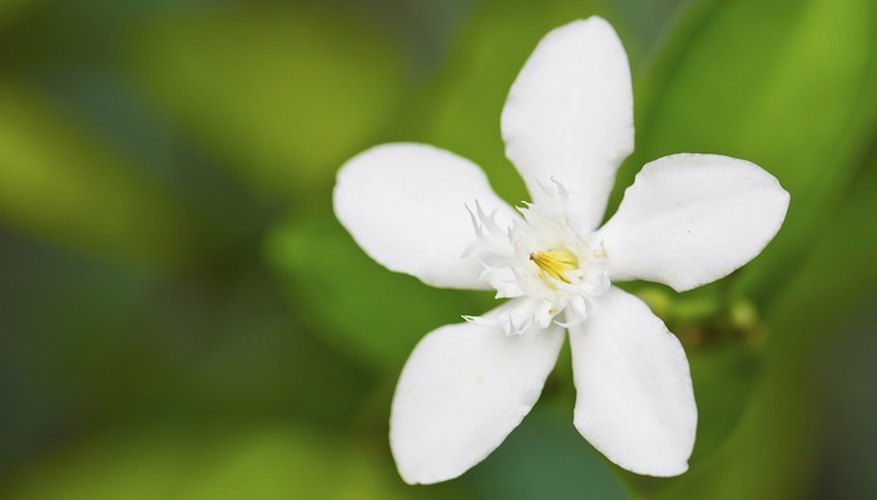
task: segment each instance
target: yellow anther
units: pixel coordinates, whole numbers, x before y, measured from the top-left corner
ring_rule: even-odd
[[[565,283],[571,283],[565,273],[579,268],[579,261],[575,254],[565,249],[557,249],[547,251],[533,252],[529,254],[529,258],[539,267],[542,279],[550,286],[554,286],[551,281],[547,279],[549,277]]]

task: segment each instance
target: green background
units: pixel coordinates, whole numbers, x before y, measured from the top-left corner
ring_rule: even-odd
[[[877,4],[872,0],[551,0],[527,2],[487,0],[334,0],[293,2],[214,0],[0,0],[0,498],[21,499],[575,499],[594,498],[728,499],[877,498],[877,263]],[[393,385],[410,350],[427,331],[490,307],[491,294],[430,289],[411,277],[390,273],[368,259],[334,218],[330,198],[335,173],[342,162],[365,147],[388,141],[426,141],[470,158],[485,169],[498,193],[513,203],[525,199],[523,184],[503,154],[498,118],[509,86],[537,41],[552,28],[597,13],[612,22],[628,50],[634,81],[638,149],[621,169],[609,214],[643,163],[674,152],[713,152],[752,160],[777,176],[792,198],[784,228],[761,256],[726,280],[682,295],[652,284],[630,284],[681,339],[690,358],[700,419],[690,472],[673,479],[642,478],[618,469],[590,447],[571,426],[574,390],[566,351],[533,412],[494,454],[459,479],[431,487],[406,487],[396,474],[386,440]]]

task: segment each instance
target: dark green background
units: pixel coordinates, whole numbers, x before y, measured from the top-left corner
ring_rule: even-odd
[[[877,4],[872,0],[632,0],[614,1],[336,0],[289,2],[214,0],[0,0],[0,497],[15,499],[405,499],[704,498],[721,499],[877,498],[877,311]],[[423,333],[491,306],[490,294],[436,290],[381,268],[359,250],[331,213],[330,195],[336,170],[351,154],[383,141],[415,140],[447,148],[483,165],[497,191],[512,203],[524,199],[523,184],[502,153],[498,119],[509,86],[536,42],[552,28],[595,13],[610,19],[627,47],[634,79],[638,151],[623,165],[611,206],[644,162],[674,152],[711,152],[746,158],[775,174],[793,198],[784,228],[761,256],[726,280],[683,295],[648,284],[630,284],[682,339],[690,359],[701,421],[689,473],[661,481],[622,472],[593,450],[572,428],[573,386],[566,352],[532,414],[491,457],[458,480],[431,487],[407,487],[395,473],[385,434],[393,386],[406,356]]]

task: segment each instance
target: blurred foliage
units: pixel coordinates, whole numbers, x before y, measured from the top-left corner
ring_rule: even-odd
[[[662,0],[658,1],[548,0],[543,2],[391,0],[268,1],[208,0],[114,1],[11,0],[0,3],[0,408],[0,497],[17,499],[136,498],[763,498],[867,498],[877,485],[869,474],[875,460],[871,420],[837,413],[876,414],[861,402],[877,372],[864,360],[850,370],[851,346],[873,346],[873,306],[877,297],[877,96],[872,92],[877,74],[877,8],[870,0]],[[654,285],[629,284],[679,336],[688,351],[700,416],[697,441],[689,473],[673,479],[643,478],[618,470],[580,438],[570,422],[575,394],[566,347],[536,409],[493,455],[458,480],[432,487],[406,487],[396,476],[387,445],[387,419],[394,382],[411,348],[428,330],[494,306],[490,293],[437,290],[379,267],[360,250],[331,214],[331,184],[339,164],[359,150],[379,142],[415,139],[449,149],[482,165],[499,193],[512,203],[527,199],[522,182],[504,155],[498,120],[509,86],[539,38],[552,28],[597,13],[614,23],[630,55],[636,98],[637,152],[620,170],[612,205],[645,162],[673,152],[716,152],[752,160],[776,175],[793,196],[786,225],[761,258],[718,284],[681,295]]]
[[[322,336],[338,350],[395,376],[414,346],[424,333],[450,322],[462,322],[461,315],[466,313],[479,314],[492,304],[491,294],[431,289],[412,277],[388,272],[358,249],[350,236],[329,216],[315,216],[308,219],[291,219],[274,231],[267,240],[267,262],[275,269],[291,299],[297,302],[300,316],[311,325],[315,334]],[[368,284],[368,291],[350,283]]]
[[[389,118],[402,93],[402,77],[406,60],[399,43],[337,10],[297,7],[249,7],[220,9],[155,21],[133,45],[131,66],[157,100],[198,141],[257,190],[276,196],[302,198],[325,192],[339,164],[376,136],[376,132],[389,124]]]
[[[112,435],[103,437],[86,446],[66,451],[57,461],[32,472],[34,479],[11,491],[5,498],[16,499],[157,499],[238,499],[253,498],[276,499],[296,498],[347,499],[400,499],[400,488],[380,462],[372,460],[369,452],[350,448],[337,438],[301,428],[281,426],[248,431],[221,432],[156,430],[144,435]]]
[[[580,436],[570,423],[570,401],[559,400],[537,406],[520,427],[516,429],[499,450],[495,452],[459,481],[472,492],[472,498],[500,498],[510,500],[526,500],[535,498],[574,499],[582,498],[584,491],[589,497],[604,500],[623,499],[625,495],[623,488],[613,476],[611,466],[594,450],[587,446],[582,446]]]
[[[0,28],[8,20],[13,18],[26,9],[30,4],[35,3],[35,0],[5,0],[0,3]]]
[[[827,421],[843,417],[816,396],[826,390],[833,394],[838,388],[822,386],[826,371],[842,370],[847,359],[835,359],[837,364],[829,368],[826,364],[831,358],[826,354],[840,349],[850,336],[838,336],[838,326],[845,317],[873,300],[877,281],[877,266],[873,265],[873,255],[877,254],[877,226],[864,220],[862,215],[877,213],[877,150],[871,150],[864,166],[835,216],[835,222],[824,233],[803,264],[789,280],[782,297],[777,299],[767,318],[776,336],[766,349],[766,377],[756,393],[744,419],[726,447],[712,459],[703,472],[681,477],[672,498],[696,498],[708,495],[712,498],[805,498],[813,480],[833,461],[831,457],[822,455],[823,447],[832,440],[820,431]],[[870,380],[845,379],[842,384],[854,387],[871,386]],[[834,485],[828,484],[827,496],[833,497]],[[858,428],[863,437],[871,435],[865,428]],[[873,333],[873,325],[867,325],[865,332]],[[848,402],[857,411],[858,403]]]
[[[872,64],[871,2],[864,0],[831,1],[823,0],[765,4],[754,0],[737,0],[724,2],[702,1],[699,10],[678,29],[669,51],[644,80],[645,95],[639,100],[637,121],[639,137],[635,156],[620,176],[619,187],[628,186],[641,164],[677,151],[716,152],[748,159],[768,169],[794,197],[782,231],[758,260],[743,272],[748,273],[746,291],[766,301],[780,283],[778,277],[791,271],[806,250],[806,243],[827,223],[827,216],[859,164],[843,159],[847,138],[874,116],[873,108],[863,105],[873,85]]]
[[[3,178],[0,188],[0,210],[8,222],[59,240],[100,248],[145,262],[172,264],[188,258],[194,246],[203,241],[185,208],[168,198],[158,185],[124,167],[124,160],[107,151],[106,147],[82,132],[37,95],[18,84],[3,81],[0,85],[0,174]]]

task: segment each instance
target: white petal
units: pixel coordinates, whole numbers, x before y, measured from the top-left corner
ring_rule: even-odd
[[[619,38],[609,23],[597,16],[584,20],[579,20],[556,29],[544,37],[526,63],[512,86],[502,116],[502,132],[506,145],[506,155],[515,164],[527,183],[535,202],[539,203],[540,184],[549,187],[553,178],[570,191],[570,208],[587,231],[595,228],[601,220],[618,166],[633,151],[634,135],[631,80],[627,57]]]
[[[574,379],[577,392],[574,421],[577,429],[591,444],[616,464],[637,473],[655,476],[674,476],[687,471],[687,460],[693,449],[697,419],[697,411],[685,352],[677,339],[640,299],[614,287],[597,301],[593,312],[586,322],[570,329]]]
[[[610,266],[610,276],[613,281],[640,279],[664,283],[679,291],[685,291],[726,276],[758,255],[780,228],[788,207],[789,195],[774,177],[753,163],[720,155],[678,154],[659,159],[646,165],[626,192],[617,212],[597,234],[603,239]]]
[[[390,424],[390,444],[400,475],[409,484],[428,484],[455,478],[477,464],[490,454],[522,420],[538,399],[546,379],[554,366],[563,341],[563,331],[555,325],[541,331],[533,329],[519,335],[505,335],[500,328],[463,323],[441,327],[423,338],[409,358],[398,383],[393,401]],[[508,306],[503,306],[487,314],[493,314]]]
[[[444,150],[421,144],[399,143],[378,146],[361,153],[350,160],[340,169],[334,191],[334,208],[337,217],[366,253],[388,269],[412,275],[433,286],[455,288],[490,289],[490,285],[478,280],[483,268],[474,257],[461,257],[476,235],[466,206],[473,208],[476,201],[488,212],[496,209],[498,222],[505,227],[518,215],[493,192],[484,173],[471,162]]]

